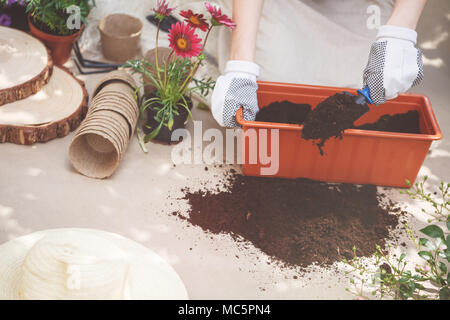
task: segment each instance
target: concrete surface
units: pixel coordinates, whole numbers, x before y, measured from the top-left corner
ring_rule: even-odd
[[[293,275],[299,275],[298,270],[286,270],[265,262],[268,258],[257,249],[241,249],[227,236],[212,236],[171,216],[172,210],[186,210],[185,200],[177,200],[181,195],[180,189],[188,185],[194,188],[202,183],[213,185],[226,169],[210,167],[208,171],[204,170],[205,165],[181,165],[174,168],[171,161],[171,147],[149,143],[149,154],[143,154],[135,138],[117,171],[111,179],[103,181],[91,180],[76,173],[70,166],[67,150],[73,134],[68,137],[29,147],[6,144],[0,146],[0,244],[18,236],[45,229],[68,227],[94,228],[117,233],[137,241],[154,250],[175,267],[184,282],[191,298],[198,299],[344,299],[352,297],[344,291],[349,281],[342,273],[343,268],[341,264],[336,265],[339,272],[312,267],[310,272],[294,280]],[[426,81],[424,85],[412,91],[429,95],[445,138],[438,144],[427,158],[421,171],[421,176],[428,174],[433,185],[441,180],[450,181],[450,141],[446,138],[450,133],[449,85],[450,76],[449,41],[450,7],[449,1],[430,0],[419,27],[419,43],[424,52]],[[410,222],[415,230],[425,223],[426,219],[420,211],[420,205],[399,194],[398,190],[393,189],[385,192],[393,199],[401,202],[411,213]],[[203,128],[218,127],[209,113],[196,109],[194,113],[195,120],[203,120]],[[98,80],[98,76],[82,77],[90,90]],[[408,257],[414,259],[413,249],[408,247]]]

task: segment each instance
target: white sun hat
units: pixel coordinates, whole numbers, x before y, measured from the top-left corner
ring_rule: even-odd
[[[173,268],[165,261],[151,250],[135,242],[118,235],[102,231],[86,229],[55,229],[33,233],[10,241],[0,246],[0,300],[19,299],[30,299],[34,300],[47,299],[63,300],[76,299],[88,300],[105,299],[162,300],[187,299],[188,297],[184,284]]]

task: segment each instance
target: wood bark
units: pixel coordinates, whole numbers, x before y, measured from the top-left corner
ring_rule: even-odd
[[[76,78],[73,75],[68,69],[62,67],[60,68],[72,76],[82,88],[83,92],[83,98],[80,104],[71,115],[63,119],[58,119],[48,123],[37,125],[16,126],[14,125],[2,125],[0,122],[0,143],[11,143],[23,145],[31,145],[37,142],[46,142],[56,138],[64,137],[65,136],[78,127],[85,117],[88,109],[88,94],[83,81]]]
[[[47,48],[47,63],[43,70],[39,74],[33,78],[19,85],[10,88],[0,89],[0,106],[20,100],[24,99],[38,92],[48,83],[51,78],[53,70],[53,61],[50,52]]]

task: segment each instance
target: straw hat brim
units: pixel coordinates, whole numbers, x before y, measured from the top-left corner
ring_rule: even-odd
[[[128,295],[125,299],[138,300],[183,300],[188,299],[186,288],[176,272],[168,263],[155,253],[149,249],[133,241],[112,233],[90,229],[54,229],[37,232],[17,238],[1,245],[0,246],[0,255],[1,259],[0,268],[0,300],[15,300],[19,299],[19,293],[22,270],[22,266],[29,251],[39,240],[48,235],[61,234],[61,236],[68,232],[86,233],[88,235],[93,235],[100,236],[108,240],[128,254],[130,258],[130,267],[128,275],[128,285],[130,289]]]

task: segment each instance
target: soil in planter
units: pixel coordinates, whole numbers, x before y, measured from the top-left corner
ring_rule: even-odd
[[[238,242],[251,243],[269,256],[274,261],[286,266],[308,266],[314,263],[325,266],[352,256],[352,247],[356,246],[358,256],[370,256],[374,253],[376,244],[384,247],[392,229],[398,225],[402,212],[392,204],[386,206],[381,204],[382,196],[377,194],[377,187],[369,185],[360,186],[348,184],[329,184],[303,179],[294,180],[253,177],[231,174],[224,183],[225,191],[218,185],[218,190],[204,190],[192,191],[187,188],[183,190],[190,207],[187,217],[176,211],[172,214],[208,232],[215,234],[229,234]]]
[[[306,118],[306,117],[311,111],[311,105],[305,104],[297,104],[287,101],[281,102],[275,102],[266,107],[262,108],[257,114],[256,121],[263,122],[275,123],[298,124],[302,124]]]
[[[162,126],[158,134],[152,141],[159,142],[165,144],[176,144],[182,141],[182,138],[178,141],[171,141],[172,133],[177,129],[185,127],[185,123],[189,115],[186,109],[182,107],[179,107],[179,115],[174,115],[174,123],[171,131],[167,126]],[[159,126],[159,122],[157,122],[154,118],[157,112],[149,106],[145,111],[144,125],[142,129],[146,135],[150,133]],[[193,104],[191,99],[187,98],[188,105],[191,111]],[[149,96],[145,98],[149,98]]]
[[[322,148],[327,140],[332,137],[341,138],[345,129],[351,128],[354,126],[354,122],[367,112],[370,110],[367,104],[359,104],[355,102],[355,96],[345,92],[336,94],[328,98],[319,104],[317,106],[313,111],[309,113],[304,122],[304,127],[302,131],[302,137],[307,140],[320,140],[317,145],[322,156],[324,153]]]
[[[354,128],[358,129],[376,131],[395,132],[399,133],[403,133],[420,134],[421,132],[419,122],[419,113],[414,110],[402,114],[388,115],[384,115],[377,121],[373,123],[369,123]]]

